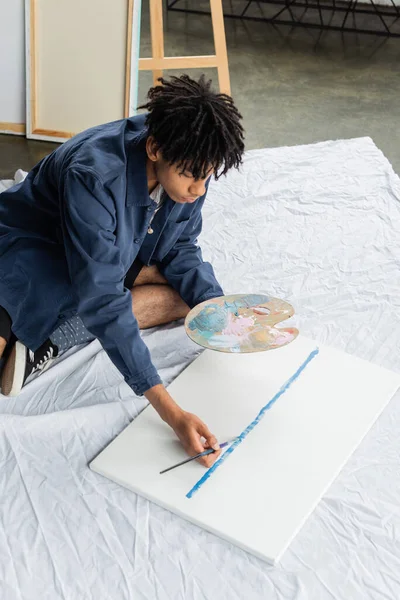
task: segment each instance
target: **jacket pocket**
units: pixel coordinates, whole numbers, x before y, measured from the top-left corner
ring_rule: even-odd
[[[175,220],[171,220],[171,222],[177,225],[186,224],[189,222],[190,218],[191,217],[182,217]]]
[[[158,241],[153,255],[153,259],[159,262],[162,261],[178,241],[182,234],[190,219],[185,219],[180,221],[167,221],[167,222]]]

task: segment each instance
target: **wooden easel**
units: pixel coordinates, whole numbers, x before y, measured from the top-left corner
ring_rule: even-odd
[[[139,59],[139,70],[152,71],[154,84],[157,85],[157,79],[162,76],[163,69],[178,69],[182,70],[196,68],[203,68],[216,67],[218,71],[220,93],[231,94],[226,42],[223,15],[222,0],[210,0],[213,31],[215,50],[215,54],[207,56],[169,57],[164,56],[163,8],[161,0],[150,0],[150,17],[152,52],[152,58],[145,58]]]

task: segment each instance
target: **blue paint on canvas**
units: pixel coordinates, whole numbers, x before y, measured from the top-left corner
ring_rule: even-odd
[[[260,421],[266,412],[268,410],[273,406],[280,396],[284,394],[312,360],[318,355],[319,349],[317,348],[311,352],[307,358],[297,370],[286,382],[268,403],[262,408],[257,416],[235,440],[231,446],[226,451],[214,464],[194,486],[188,493],[186,497],[190,499],[209,478],[216,469],[223,464],[228,457],[253,429]]]

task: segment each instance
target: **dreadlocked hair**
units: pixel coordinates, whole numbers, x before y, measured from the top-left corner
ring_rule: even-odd
[[[161,77],[157,80],[162,84],[151,88],[148,93],[148,102],[138,108],[149,110],[146,119],[149,136],[153,136],[157,148],[169,164],[176,164],[181,174],[189,171],[196,180],[205,179],[212,167],[216,179],[225,174],[233,167],[238,168],[242,162],[242,156],[244,149],[244,130],[240,122],[242,117],[230,96],[222,93],[216,93],[211,90],[211,80],[206,80],[202,74],[197,82],[185,74],[179,77],[173,76],[168,81]]]

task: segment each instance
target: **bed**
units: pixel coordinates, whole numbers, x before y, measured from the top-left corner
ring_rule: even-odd
[[[394,600],[400,597],[400,394],[396,395],[323,498],[277,566],[272,567],[245,552],[90,471],[87,465],[146,405],[146,400],[134,395],[96,341],[66,353],[46,372],[31,381],[17,398],[0,397],[0,597],[5,600],[212,600],[332,600]],[[290,322],[308,337],[400,372],[400,179],[370,138],[322,142],[314,145],[247,151],[242,169],[211,184],[204,212],[204,227],[200,242],[206,259],[211,261],[226,292],[233,293],[256,291],[287,299],[297,310]],[[165,384],[170,384],[201,350],[186,337],[182,322],[142,332]],[[0,182],[0,191],[14,182]],[[25,174],[16,172],[17,181]]]

